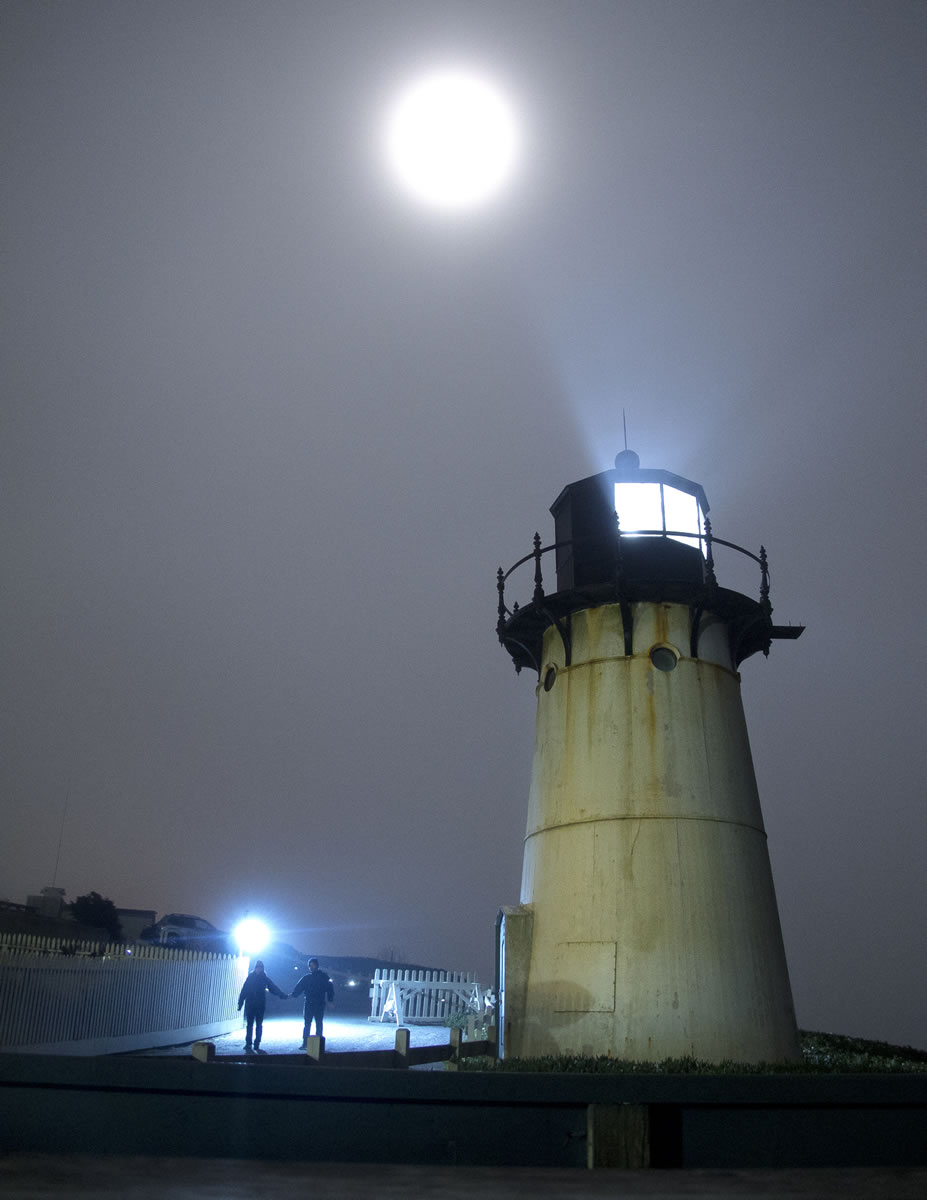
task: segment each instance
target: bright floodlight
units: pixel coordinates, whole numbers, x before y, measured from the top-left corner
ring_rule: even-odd
[[[474,207],[494,195],[510,177],[517,158],[519,137],[516,119],[505,97],[484,79],[458,68],[432,72],[408,88],[396,102],[387,121],[386,150],[388,161],[398,180],[418,199],[446,211]]]
[[[247,917],[235,927],[234,935],[237,940],[241,955],[253,956],[261,953],[270,940],[271,932],[267,925],[259,919],[254,917]]]

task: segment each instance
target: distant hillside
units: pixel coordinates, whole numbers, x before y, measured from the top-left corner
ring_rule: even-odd
[[[367,981],[372,979],[376,970],[419,971],[440,969],[416,963],[392,962],[376,958],[352,956],[329,956],[318,954],[319,962],[330,974],[334,973]]]

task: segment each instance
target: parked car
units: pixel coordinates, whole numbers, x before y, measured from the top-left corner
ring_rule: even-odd
[[[172,913],[162,917],[152,925],[145,927],[140,934],[140,940],[167,945],[174,948],[206,951],[220,953],[237,954],[237,948],[231,934],[220,930],[203,918],[186,914]]]

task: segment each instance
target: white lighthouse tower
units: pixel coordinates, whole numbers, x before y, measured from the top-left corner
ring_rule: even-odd
[[[519,670],[529,666],[537,675],[537,721],[520,905],[500,912],[500,1028],[503,1055],[592,1054],[651,1061],[686,1055],[714,1061],[788,1060],[799,1056],[797,1030],[761,811],[740,692],[739,664],[778,638],[798,638],[803,627],[772,624],[766,559],[713,537],[703,487],[667,471],[641,469],[636,453],[623,451],[613,469],[566,486],[552,506],[556,542],[545,548],[535,534],[534,550],[507,572],[499,571],[498,637]],[[713,564],[718,546],[750,556],[757,564],[758,599],[719,586]],[[533,590],[509,607],[510,576],[519,568],[533,572]],[[555,555],[556,589],[547,592],[542,568],[548,551]]]

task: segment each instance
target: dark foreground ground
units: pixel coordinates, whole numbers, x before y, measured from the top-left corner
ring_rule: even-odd
[[[927,1168],[847,1168],[590,1170],[559,1167],[470,1167],[328,1163],[225,1158],[22,1152],[12,1150],[0,1155],[0,1195],[5,1200],[78,1200],[107,1196],[124,1200],[235,1200],[260,1196],[262,1200],[331,1200],[356,1197],[371,1200],[426,1197],[432,1200],[519,1200],[526,1198],[573,1200],[706,1197],[780,1200],[819,1197],[825,1200],[921,1200],[927,1197]],[[394,1042],[395,1026],[371,1024],[361,1017],[333,1012],[326,1017],[325,1038],[329,1052],[390,1048]],[[303,1029],[300,1021],[280,1015],[265,1023],[263,1060],[272,1064],[274,1054],[293,1056]],[[219,1059],[235,1057],[242,1065],[229,1061],[223,1071],[249,1070],[242,1061],[243,1031],[213,1039]],[[439,1027],[412,1027],[413,1046],[447,1042],[449,1030]],[[138,1057],[191,1056],[190,1045],[147,1052]],[[484,1119],[497,1121],[492,1108]]]
[[[548,1200],[606,1200],[643,1198],[669,1200],[686,1197],[755,1198],[786,1200],[811,1197],[838,1200],[922,1200],[927,1194],[927,1170],[855,1169],[781,1170],[590,1171],[567,1169],[511,1169],[281,1163],[223,1159],[105,1157],[10,1154],[0,1158],[0,1192],[5,1200],[87,1200],[98,1197],[118,1197],[122,1200],[235,1200],[258,1197],[262,1200],[337,1200],[405,1200],[422,1196],[434,1200]]]

